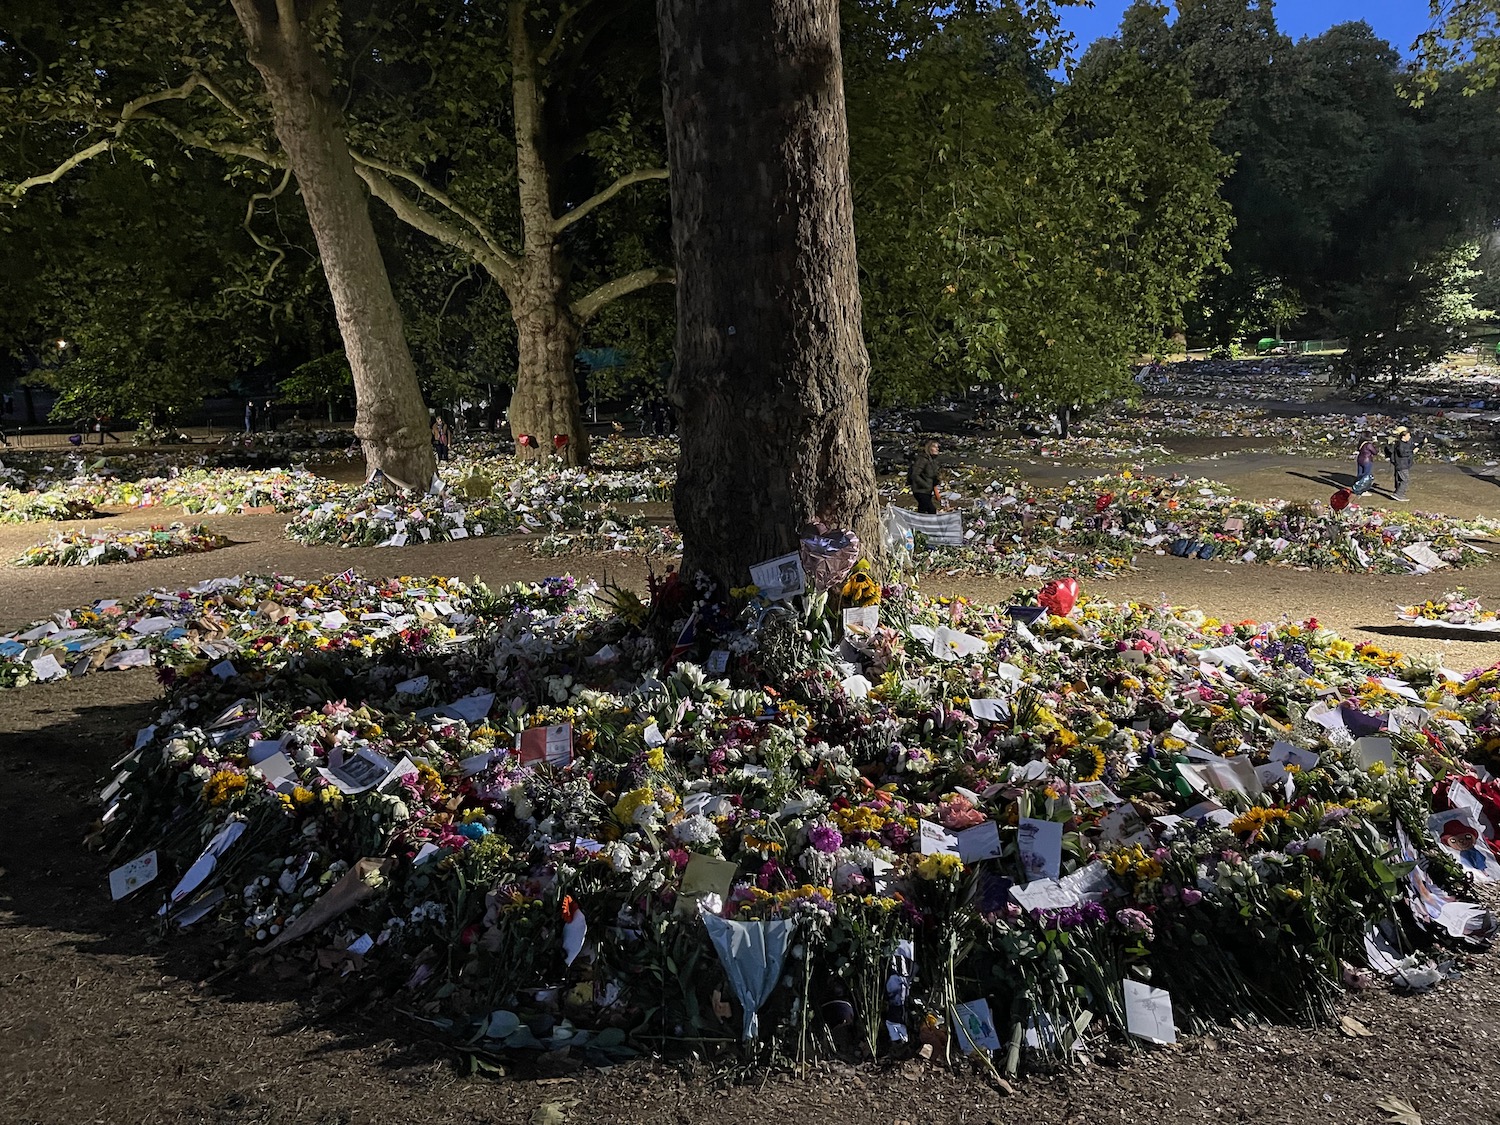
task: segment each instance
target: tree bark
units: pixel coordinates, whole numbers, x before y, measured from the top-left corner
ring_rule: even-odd
[[[357,432],[371,473],[378,469],[394,483],[425,492],[436,469],[427,412],[404,336],[402,320],[376,240],[365,191],[349,151],[342,119],[332,100],[330,79],[304,24],[318,0],[231,0],[249,43],[249,58],[263,78],[271,106],[275,130],[295,174],[318,246],[355,385]]]
[[[729,587],[746,583],[750,565],[796,549],[804,526],[814,520],[856,531],[869,557],[879,560],[878,498],[868,422],[868,358],[862,341],[839,39],[838,0],[738,0],[727,4],[658,0],[678,288],[677,363],[670,392],[681,413],[681,447],[674,511],[684,540],[684,573],[705,572]]]
[[[527,4],[512,0],[509,11],[513,109],[516,135],[517,174],[523,248],[519,282],[510,298],[518,336],[518,377],[508,416],[520,459],[560,458],[570,465],[588,464],[589,438],[584,426],[572,367],[581,331],[564,298],[566,264],[554,228],[554,204],[544,125],[544,93],[537,65],[538,51],[527,24]],[[530,434],[537,444],[523,447],[518,442],[522,434]]]
[[[519,371],[509,410],[509,421],[518,459],[553,459],[571,466],[587,465],[591,441],[584,424],[573,365],[581,333],[560,294],[545,278],[539,282],[527,276],[512,298],[512,313],[517,328]],[[535,444],[520,445],[522,434],[530,435]]]

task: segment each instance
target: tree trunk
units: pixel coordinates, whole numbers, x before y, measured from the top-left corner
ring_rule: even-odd
[[[868,420],[868,358],[862,341],[839,43],[838,0],[737,0],[729,4],[658,0],[678,288],[677,354],[671,394],[681,413],[681,450],[674,511],[684,540],[684,573],[705,572],[728,586],[743,585],[752,564],[796,550],[803,527],[814,520],[856,531],[872,559],[880,556],[877,491]]]
[[[544,94],[537,68],[537,50],[527,25],[526,3],[513,0],[509,12],[512,65],[512,95],[516,134],[517,174],[524,260],[516,290],[509,294],[518,335],[518,375],[509,415],[517,456],[524,460],[558,457],[570,465],[587,465],[590,440],[583,422],[573,368],[580,332],[565,299],[566,263],[553,228],[554,202],[544,131]],[[521,446],[521,434],[530,434],[536,445]]]
[[[356,434],[361,439],[369,471],[381,470],[392,482],[425,492],[436,469],[427,413],[403,331],[402,320],[376,240],[363,183],[356,174],[340,115],[331,98],[331,82],[303,23],[308,0],[231,0],[249,42],[249,58],[263,78],[270,101],[275,129],[295,174],[318,246],[354,381],[356,400]]]
[[[555,459],[570,466],[587,465],[589,455],[589,437],[583,421],[573,366],[580,333],[558,291],[546,283],[537,284],[526,278],[513,299],[512,309],[518,335],[519,372],[509,411],[510,428],[519,459]],[[535,444],[521,445],[522,434],[530,435]]]

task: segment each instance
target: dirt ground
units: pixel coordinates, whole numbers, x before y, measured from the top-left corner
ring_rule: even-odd
[[[156,936],[144,904],[110,902],[103,859],[83,849],[99,778],[150,716],[159,694],[152,674],[138,669],[0,693],[0,1125],[81,1125],[92,1122],[355,1125],[628,1123],[761,1122],[773,1114],[836,1123],[968,1125],[1016,1121],[1083,1123],[1158,1117],[1190,1122],[1376,1122],[1384,1119],[1375,1101],[1388,1094],[1413,1102],[1425,1122],[1500,1123],[1500,965],[1492,955],[1467,961],[1461,977],[1424,996],[1399,997],[1383,989],[1350,997],[1348,1011],[1374,1033],[1369,1037],[1277,1027],[1226,1028],[1214,1036],[1101,1060],[1063,1075],[1025,1078],[1009,1094],[977,1076],[952,1076],[919,1062],[863,1068],[826,1066],[805,1077],[777,1076],[749,1086],[727,1086],[707,1066],[644,1061],[607,1071],[525,1080],[466,1077],[450,1047],[383,1004],[331,1012],[314,1009],[296,983],[240,973],[200,986],[214,971],[210,953],[189,938]],[[361,551],[300,547],[281,538],[282,516],[236,516],[206,521],[237,544],[207,555],[96,568],[55,570],[0,567],[0,629],[13,629],[59,608],[225,574],[275,571],[310,578],[354,566],[367,575],[442,573],[497,582],[570,571],[639,586],[647,569],[641,560],[593,555],[537,560],[518,542],[483,540]],[[1394,628],[1393,606],[1462,585],[1489,605],[1500,605],[1500,567],[1493,565],[1445,577],[1348,576],[1148,556],[1133,573],[1089,590],[1114,599],[1166,599],[1230,618],[1316,615],[1345,635],[1408,651],[1436,651],[1459,670],[1500,661],[1500,643]],[[1247,453],[1179,468],[1225,481],[1247,496],[1324,497],[1348,467]],[[1412,488],[1417,507],[1468,515],[1494,512],[1497,482],[1452,466],[1422,466]],[[938,574],[923,580],[928,589],[1003,601],[1017,583]],[[0,525],[0,558],[11,558],[52,529]],[[159,512],[113,517],[111,525],[142,526],[173,517]],[[1084,477],[1082,470],[1026,467],[1029,476]]]

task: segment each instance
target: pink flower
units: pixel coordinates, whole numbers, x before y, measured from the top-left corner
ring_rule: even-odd
[[[839,830],[828,824],[817,824],[810,828],[808,834],[808,840],[812,847],[818,851],[827,854],[835,851],[842,846],[843,838]]]
[[[1201,892],[1193,888],[1183,888],[1181,892],[1181,900],[1185,906],[1191,906],[1195,905],[1201,901],[1203,897]]]

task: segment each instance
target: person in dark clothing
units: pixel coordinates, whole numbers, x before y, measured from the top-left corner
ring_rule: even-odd
[[[1408,428],[1402,426],[1395,434],[1392,441],[1385,447],[1385,456],[1392,464],[1394,471],[1394,484],[1393,499],[1399,502],[1407,502],[1406,493],[1413,464],[1416,445]]]
[[[926,442],[913,460],[907,475],[908,485],[916,502],[918,512],[926,514],[937,514],[935,493],[939,483],[940,471],[938,456],[940,443],[934,439]]]
[[[1356,460],[1356,477],[1352,489],[1353,494],[1360,495],[1370,490],[1374,485],[1374,465],[1377,455],[1377,450],[1373,439],[1367,437],[1358,448]]]

